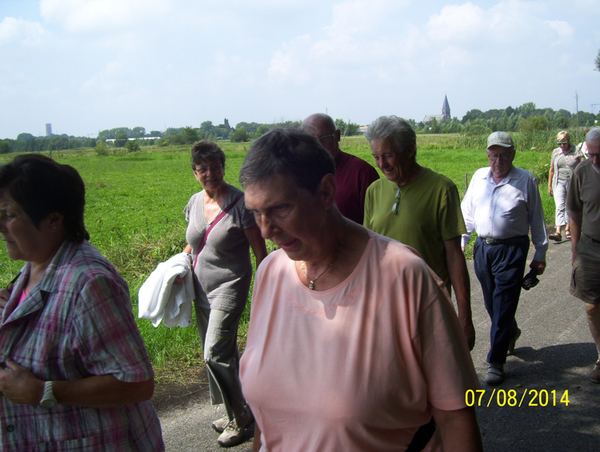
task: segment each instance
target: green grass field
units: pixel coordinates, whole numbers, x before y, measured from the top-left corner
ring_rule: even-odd
[[[139,288],[157,264],[182,251],[185,245],[185,232],[187,225],[181,212],[192,194],[202,189],[191,171],[189,159],[189,146],[161,148],[142,148],[141,152],[100,157],[92,150],[53,153],[52,157],[61,163],[72,165],[79,171],[87,186],[86,225],[91,236],[91,242],[114,264],[129,284],[135,313]],[[466,182],[479,167],[488,166],[485,151],[485,137],[467,137],[455,135],[418,135],[418,162],[449,177],[457,184],[460,194],[464,195]],[[202,357],[200,344],[195,327],[179,328],[153,327],[149,320],[137,320],[159,379],[170,379],[176,372],[201,365]],[[538,177],[547,224],[554,224],[554,203],[546,189],[553,133],[549,133],[548,137],[542,136],[533,151],[526,138],[520,139],[526,151],[519,148],[520,138],[516,133],[517,155],[513,164],[531,171]],[[238,186],[238,173],[250,143],[235,144],[223,141],[222,147],[227,157],[225,176],[227,182]],[[373,165],[368,142],[361,136],[342,138],[342,149],[360,157]],[[22,262],[13,262],[7,257],[5,247],[0,248],[0,283],[6,285],[20,269]],[[249,303],[240,326],[240,339],[243,344],[247,330]],[[8,162],[13,155],[2,155],[0,163]]]

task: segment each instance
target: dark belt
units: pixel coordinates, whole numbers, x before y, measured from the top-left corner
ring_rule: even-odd
[[[505,239],[500,239],[489,237],[478,237],[478,240],[479,239],[485,243],[490,245],[509,244],[521,243],[526,240],[528,240],[528,236],[516,236],[518,237],[514,237]]]

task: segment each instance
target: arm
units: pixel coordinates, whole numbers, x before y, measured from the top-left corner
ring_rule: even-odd
[[[446,254],[446,262],[452,286],[454,290],[457,303],[459,320],[469,347],[469,351],[473,349],[475,341],[475,332],[472,320],[470,293],[470,281],[465,258],[461,248],[461,237],[457,236],[444,242]]]
[[[578,254],[576,248],[579,241],[581,237],[581,228],[583,215],[581,211],[569,210],[570,220],[571,241],[572,251],[572,263],[574,262]]]
[[[261,448],[262,444],[261,443],[261,431],[258,425],[259,424],[255,422],[254,436],[253,443],[253,447],[251,452],[259,452]]]
[[[548,194],[551,196],[553,196],[553,190],[552,185],[553,181],[554,173],[553,163],[551,162],[548,179]]]
[[[256,266],[258,267],[262,261],[267,255],[265,241],[262,237],[259,227],[255,223],[253,226],[244,229],[244,232],[252,249],[256,259]]]
[[[116,407],[137,402],[148,400],[152,397],[154,389],[154,380],[152,379],[142,382],[129,383],[118,380],[112,375],[99,375],[78,380],[62,381],[53,381],[53,392],[59,404],[99,408]],[[36,378],[30,371],[7,358],[6,364],[9,370],[0,370],[0,389],[5,396],[14,403],[38,405],[43,396],[44,386],[44,381]]]
[[[483,447],[480,433],[473,406],[453,411],[448,411],[442,410],[432,407],[432,413],[436,423],[436,427],[440,432],[444,451],[449,452],[479,452],[483,451]]]

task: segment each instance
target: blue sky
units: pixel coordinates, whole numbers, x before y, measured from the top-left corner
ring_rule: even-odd
[[[539,107],[575,111],[577,92],[580,110],[600,112],[600,72],[594,70],[594,61],[600,48],[600,9],[597,0],[485,1],[462,2],[407,0],[220,0],[0,0],[0,138],[15,138],[20,132],[45,135],[45,123],[52,123],[54,133],[95,137],[99,131],[116,127],[145,127],[147,131],[186,126],[198,127],[205,119],[219,125],[226,117],[233,126],[241,121],[266,123],[301,119],[314,112],[328,112],[331,116],[365,125],[384,113],[419,120],[428,114],[439,114],[446,94],[454,116],[461,118],[469,109],[487,110],[533,102]]]

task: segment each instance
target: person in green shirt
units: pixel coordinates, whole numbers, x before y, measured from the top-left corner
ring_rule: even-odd
[[[455,184],[448,178],[418,164],[416,158],[416,134],[408,122],[396,116],[382,116],[371,123],[365,135],[370,144],[374,161],[385,177],[374,182],[367,190],[365,202],[364,226],[379,234],[395,239],[416,249],[428,265],[444,282],[449,292],[453,287],[458,308],[458,316],[470,350],[474,349],[475,333],[472,321],[470,297],[470,282],[465,259],[460,242],[461,236],[466,230],[461,210],[459,194]]]

